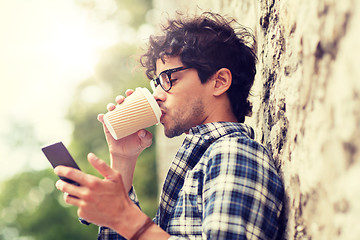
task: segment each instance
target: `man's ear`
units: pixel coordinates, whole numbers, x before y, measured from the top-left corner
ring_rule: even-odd
[[[230,70],[226,68],[221,68],[213,75],[214,83],[214,93],[213,91],[214,96],[219,96],[226,92],[230,87],[232,82],[232,75]]]

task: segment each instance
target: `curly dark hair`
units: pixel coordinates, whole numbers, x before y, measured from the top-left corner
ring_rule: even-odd
[[[150,36],[148,49],[146,53],[141,56],[140,62],[146,69],[146,75],[150,80],[154,77],[156,70],[156,61],[161,58],[163,61],[165,56],[179,56],[184,66],[194,68],[198,71],[199,78],[203,84],[221,68],[226,68],[230,70],[232,75],[232,83],[227,92],[233,112],[239,122],[245,122],[245,116],[251,116],[252,112],[252,108],[251,104],[248,100],[249,93],[254,81],[256,70],[256,64],[257,58],[254,50],[255,42],[254,36],[244,27],[239,24],[233,19],[228,20],[218,14],[207,12],[192,18],[186,18],[179,14],[177,18],[168,20],[167,25],[163,25],[163,35],[155,36]],[[232,28],[231,24],[236,24],[238,28]]]

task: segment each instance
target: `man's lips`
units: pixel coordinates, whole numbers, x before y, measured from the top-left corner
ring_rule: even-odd
[[[165,110],[161,109],[161,114],[162,112],[160,119],[160,123],[162,123],[165,115],[166,115],[166,114]]]

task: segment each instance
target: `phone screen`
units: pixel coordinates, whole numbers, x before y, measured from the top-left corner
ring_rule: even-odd
[[[75,168],[80,170],[80,169],[77,164],[74,160],[69,152],[62,142],[58,142],[58,143],[53,144],[43,147],[42,150],[45,155],[53,167],[54,168],[57,166],[61,165],[70,167]],[[59,178],[65,181],[79,186],[79,184],[78,183],[67,178],[59,176],[61,177]]]

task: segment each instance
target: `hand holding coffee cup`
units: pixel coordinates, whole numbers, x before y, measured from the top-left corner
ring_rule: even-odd
[[[154,125],[160,123],[161,111],[156,101],[150,92],[145,88],[136,88],[134,92],[123,101],[124,102],[117,106],[114,110],[110,111],[104,115],[104,122],[106,126],[113,138],[117,140],[121,138],[125,137],[137,131]]]

